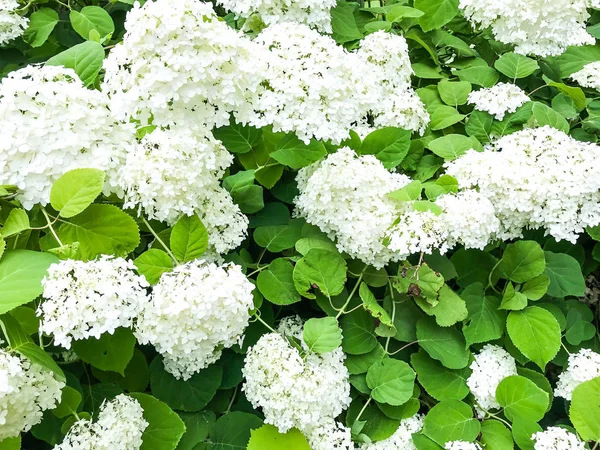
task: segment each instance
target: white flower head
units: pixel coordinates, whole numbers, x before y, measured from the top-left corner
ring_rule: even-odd
[[[112,400],[104,402],[100,408],[97,421],[93,422],[85,419],[75,422],[72,426],[61,444],[54,447],[54,450],[113,450],[117,448],[121,450],[139,450],[142,444],[142,435],[148,424],[143,415],[144,410],[137,400],[124,394],[120,394]]]
[[[546,126],[540,128],[526,129],[503,137],[491,144],[482,152],[470,150],[460,157],[446,164],[448,174],[457,178],[460,189],[471,188],[476,189],[492,203],[501,225],[497,238],[505,240],[520,237],[524,229],[543,229],[557,240],[567,240],[574,243],[586,227],[600,224],[600,211],[597,206],[600,201],[600,147],[596,144],[581,142],[554,128]]]
[[[217,1],[227,9],[235,13],[236,17],[250,18],[251,16],[258,15],[265,24],[270,25],[282,22],[294,22],[317,28],[321,32],[331,33],[331,16],[330,9],[336,5],[336,0],[219,0]]]
[[[424,416],[417,415],[410,418],[403,419],[395,433],[390,437],[384,440],[368,444],[362,444],[359,448],[362,450],[395,450],[399,449],[406,450],[418,450],[412,439],[412,435],[418,432],[422,429]]]
[[[330,420],[326,420],[314,427],[310,427],[304,432],[310,445],[311,450],[354,450],[356,448],[351,436],[351,429],[330,418]]]
[[[588,349],[583,348],[579,352],[569,355],[568,360],[568,366],[559,376],[556,388],[554,392],[555,396],[564,398],[570,401],[574,390],[580,384],[600,376],[600,354]]]
[[[55,344],[70,349],[72,340],[81,340],[91,337],[98,338],[104,333],[113,333],[118,327],[130,327],[147,299],[146,289],[149,285],[145,278],[136,274],[134,264],[126,259],[103,255],[98,260],[85,262],[73,260],[64,260],[50,266],[46,277],[42,280],[44,301],[40,304],[37,313],[41,318],[40,331],[53,336]]]
[[[27,432],[35,425],[41,422],[44,411],[55,407],[61,401],[61,391],[65,384],[56,380],[54,374],[47,369],[21,356],[11,354],[4,350],[0,349],[0,441],[9,438],[18,436],[21,432]]]
[[[570,77],[573,81],[577,82],[580,86],[600,90],[600,61],[596,61],[591,63],[586,64],[582,69],[570,75]]]
[[[160,126],[176,125],[202,128],[229,124],[229,112],[234,111],[242,112],[249,108],[258,85],[263,81],[264,66],[261,62],[259,47],[231,28],[215,14],[211,4],[196,0],[159,0],[146,2],[141,8],[137,2],[129,13],[125,24],[127,31],[122,42],[111,51],[104,63],[106,73],[103,88],[111,97],[113,108],[125,117],[139,119],[143,125],[150,123]]]
[[[583,450],[586,448],[585,443],[580,440],[575,434],[561,427],[550,427],[542,432],[534,433],[530,438],[535,441],[534,450]]]
[[[476,110],[484,111],[494,116],[498,120],[502,120],[506,113],[513,113],[521,106],[529,101],[529,97],[522,89],[515,85],[510,83],[499,83],[490,88],[484,88],[471,92],[468,97],[468,103],[473,104]]]
[[[586,44],[594,44],[595,40],[586,30],[586,20],[590,17],[587,10],[588,0],[570,0],[566,2],[562,0],[460,0],[459,7],[472,25],[484,28],[490,27],[496,39],[502,43],[515,45],[515,52],[522,54],[531,54],[541,56],[559,55],[569,46],[578,46]]]
[[[123,162],[125,150],[135,134],[131,126],[117,122],[108,107],[108,100],[101,92],[87,89],[73,70],[61,66],[29,66],[12,72],[0,82],[0,121],[2,125],[2,138],[0,142],[0,185],[14,185],[18,187],[18,198],[25,209],[30,209],[36,204],[46,205],[49,201],[51,185],[63,174],[76,168],[96,168],[107,172],[106,194],[114,190],[112,185],[116,169]]]
[[[485,410],[496,409],[501,407],[496,398],[496,390],[501,381],[508,376],[517,375],[516,363],[513,357],[502,348],[491,344],[486,344],[478,354],[474,355],[475,359],[470,366],[472,373],[467,380],[467,385],[473,394],[478,405]]]
[[[29,22],[29,19],[18,14],[16,10],[20,8],[20,3],[16,0],[0,0],[0,46],[22,35],[24,31],[27,27]]]
[[[298,429],[309,436],[321,433],[325,426],[332,423],[333,419],[349,406],[351,400],[348,369],[344,365],[345,355],[340,347],[325,354],[309,353],[303,358],[297,349],[291,346],[287,339],[278,333],[270,333],[262,336],[257,343],[248,350],[243,369],[245,380],[243,388],[245,395],[255,408],[261,408],[265,416],[265,422],[274,425],[283,433],[294,427]],[[338,442],[345,442],[342,437]],[[340,428],[339,432],[345,435]]]
[[[177,378],[188,379],[195,373],[218,360],[223,348],[228,348],[241,341],[245,329],[249,321],[249,311],[253,306],[253,286],[242,272],[240,266],[233,264],[220,266],[200,259],[176,267],[172,272],[164,273],[154,288],[149,302],[145,304],[137,320],[135,335],[140,343],[154,345],[164,358],[165,369]]]

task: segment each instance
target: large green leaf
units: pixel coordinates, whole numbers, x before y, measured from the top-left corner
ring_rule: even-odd
[[[366,378],[367,385],[371,390],[371,397],[378,402],[384,403],[395,406],[399,406],[405,404],[412,396],[415,378],[415,373],[407,363],[395,359],[387,358],[373,364],[368,370]]]
[[[431,396],[439,401],[448,400],[461,400],[467,396],[470,392],[466,382],[469,373],[468,369],[452,370],[445,367],[437,361],[433,359],[420,349],[417,353],[413,353],[410,358],[411,364],[416,371],[419,382],[427,392]]]
[[[277,143],[275,151],[271,153],[271,157],[280,163],[294,169],[300,169],[313,163],[326,156],[327,152],[323,143],[313,140],[308,144],[306,144],[291,133]]]
[[[62,66],[73,69],[81,79],[85,86],[93,84],[102,66],[105,54],[104,49],[100,43],[92,41],[88,41],[74,46],[49,59],[45,64],[56,66]]]
[[[424,15],[418,20],[424,32],[440,28],[454,18],[458,13],[458,0],[415,0],[414,7],[419,10],[423,11]]]
[[[534,73],[539,67],[538,63],[535,60],[522,55],[511,52],[503,54],[494,64],[494,67],[503,74],[512,79],[524,78]]]
[[[248,413],[234,411],[236,412],[230,412],[220,417],[217,421],[210,434],[211,450],[227,450],[246,449],[250,439],[252,430],[260,428],[264,422],[258,416]]]
[[[400,164],[406,156],[409,150],[410,144],[410,131],[404,130],[399,128],[385,127],[372,132],[366,136],[360,148],[359,153],[363,155],[375,155],[377,159],[381,161],[386,168],[391,169]]]
[[[137,400],[143,408],[144,419],[148,422],[148,426],[144,431],[142,438],[143,443],[139,450],[175,450],[179,442],[185,431],[185,425],[178,415],[174,412],[164,403],[155,398],[150,395],[141,393],[133,393],[129,395]]]
[[[65,218],[70,218],[84,211],[95,199],[101,192],[104,184],[105,174],[103,171],[96,169],[75,169],[64,174],[57,180],[53,184],[50,195],[50,201],[52,206],[55,210],[59,211],[61,216]]]
[[[585,283],[580,266],[576,259],[569,255],[560,253],[556,253],[545,251],[546,266],[545,273],[550,280],[547,292],[550,296],[561,298],[568,296],[575,296],[580,297],[584,295],[585,291]]]
[[[528,281],[542,274],[546,265],[544,252],[539,244],[534,241],[518,241],[513,244],[508,245],[502,257],[500,267],[504,277],[514,282],[521,283]]]
[[[577,431],[584,440],[589,441],[600,441],[600,376],[591,380],[582,383],[577,386],[573,392],[570,410],[570,418]]]
[[[43,7],[31,14],[30,20],[28,26],[23,35],[23,40],[28,43],[33,47],[40,47],[47,41],[50,35],[59,21],[59,17],[57,12],[50,8]]]
[[[49,266],[59,261],[57,257],[49,253],[44,253],[27,250],[10,250],[5,252],[0,261],[0,314],[3,314],[19,306],[30,302],[40,295],[43,290],[41,282],[47,272]]]
[[[187,262],[199,258],[205,252],[208,247],[208,234],[206,228],[197,215],[189,217],[185,216],[178,220],[173,229],[170,236],[170,246],[173,253],[180,263]]]
[[[344,288],[346,280],[346,262],[339,254],[326,250],[316,248],[311,250],[301,259],[296,264],[293,274],[295,286],[300,294],[308,298],[314,298],[314,294],[308,292],[315,284],[325,296],[331,297],[340,294]]]
[[[498,309],[500,302],[496,297],[485,295],[484,286],[480,283],[474,283],[466,288],[460,296],[465,300],[469,314],[467,323],[463,327],[463,333],[466,339],[467,345],[491,341],[502,337],[504,330],[504,325],[506,318],[506,313]]]
[[[474,441],[480,431],[480,424],[478,420],[473,418],[473,411],[471,407],[465,403],[457,400],[447,400],[439,403],[432,408],[424,419],[423,428],[423,434],[442,446],[447,442],[452,441]]]
[[[341,317],[340,322],[343,336],[342,347],[345,353],[353,355],[361,355],[371,352],[377,345],[377,337],[374,331],[374,320],[369,313],[361,309],[359,309]]]
[[[520,420],[529,420],[538,421],[543,418],[549,405],[549,395],[532,381],[524,377],[517,375],[513,375],[503,379],[499,384],[496,391],[496,397],[499,404],[504,408],[504,412],[508,419],[514,422]]]
[[[115,27],[113,20],[106,10],[98,6],[85,6],[79,11],[71,10],[69,15],[71,24],[74,30],[82,37],[87,40],[96,33],[99,38],[104,38],[114,33]]]
[[[247,450],[285,449],[286,450],[310,450],[310,447],[304,435],[297,429],[293,429],[284,434],[279,433],[278,429],[272,425],[266,424],[259,428],[251,430],[251,436],[248,445]]]
[[[340,346],[342,342],[342,335],[337,319],[330,317],[325,317],[323,318],[312,318],[305,322],[303,332],[303,339],[310,351],[313,351],[317,353],[326,353],[334,350]]]
[[[267,269],[260,272],[257,278],[257,286],[262,295],[270,302],[277,305],[289,305],[300,301],[301,297],[295,288],[293,277],[293,265],[284,258],[277,258],[270,263]]]
[[[461,369],[467,366],[469,362],[470,353],[467,349],[466,343],[462,334],[456,329],[452,327],[445,328],[438,326],[432,318],[428,317],[423,317],[417,324],[417,336],[419,344],[432,358],[439,361],[446,367],[452,369]]]
[[[117,328],[113,334],[105,333],[98,339],[91,337],[85,340],[73,341],[72,347],[75,353],[85,362],[101,370],[108,371],[112,371],[124,375],[125,369],[133,356],[136,341],[131,330],[124,328]]]
[[[158,249],[149,249],[134,260],[134,263],[138,270],[139,274],[145,276],[145,277],[149,283],[154,284],[158,282],[162,274],[173,269],[173,262],[166,252]]]

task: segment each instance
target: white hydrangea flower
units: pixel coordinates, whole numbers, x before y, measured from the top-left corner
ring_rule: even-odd
[[[589,0],[588,7],[595,9],[600,9],[600,0]]]
[[[300,170],[296,178],[300,194],[295,198],[296,214],[303,217],[310,223],[317,226],[331,238],[336,240],[339,250],[376,267],[382,267],[391,261],[400,261],[402,256],[384,245],[383,241],[387,230],[400,214],[403,206],[385,195],[406,186],[411,180],[404,175],[391,173],[372,155],[357,156],[353,150],[345,147],[321,161]]]
[[[482,447],[476,442],[454,441],[448,442],[444,445],[445,450],[482,450]]]
[[[575,243],[578,236],[589,226],[600,224],[600,211],[597,206],[600,202],[600,147],[596,144],[581,142],[552,127],[546,126],[541,128],[523,130],[501,138],[481,152],[470,150],[462,156],[447,164],[447,173],[457,178],[460,188],[475,188],[493,203],[501,228],[498,237],[504,240],[520,237],[524,228],[536,229],[543,228],[557,240],[565,240]]]
[[[21,432],[27,432],[35,425],[41,422],[44,411],[55,407],[61,400],[61,391],[65,384],[56,380],[52,372],[24,357],[13,355],[4,350],[0,349],[0,441],[9,438],[18,436]]]
[[[468,97],[468,103],[473,104],[476,110],[484,111],[494,116],[498,120],[502,121],[506,113],[513,113],[521,106],[530,100],[527,94],[520,88],[516,85],[511,83],[499,83],[490,88],[484,88],[471,92]]]
[[[574,390],[580,384],[600,376],[600,354],[585,348],[574,354],[570,354],[568,358],[568,366],[559,376],[554,395],[570,401]]]
[[[385,440],[368,444],[362,444],[360,447],[361,450],[395,450],[399,449],[406,450],[417,450],[417,448],[413,442],[412,437],[413,434],[419,432],[423,426],[423,416],[417,415],[410,418],[404,419],[401,421],[399,427],[393,435]]]
[[[360,41],[360,48],[355,52],[365,66],[363,70],[367,75],[361,81],[366,84],[367,96],[370,104],[369,108],[370,126],[366,116],[354,127],[359,129],[394,127],[417,131],[423,133],[428,123],[430,118],[425,106],[411,87],[411,76],[413,72],[408,53],[408,46],[404,37],[380,30],[367,36]]]
[[[400,260],[405,259],[412,254],[421,253],[431,254],[433,250],[438,249],[443,255],[448,250],[447,241],[447,231],[441,215],[437,215],[430,211],[421,211],[413,210],[410,205],[406,205],[393,225],[387,230],[385,241],[388,250],[395,252],[395,256],[394,260]]]
[[[569,77],[576,82],[583,87],[592,88],[600,91],[600,61],[596,61],[591,63],[586,64],[581,70],[574,73]]]
[[[22,35],[24,31],[27,27],[29,22],[29,19],[18,14],[16,11],[20,6],[18,0],[0,0],[0,46]]]
[[[221,266],[199,259],[177,266],[172,272],[164,273],[154,288],[149,302],[145,304],[137,320],[135,335],[140,343],[154,345],[164,358],[165,369],[176,377],[185,380],[197,372],[218,360],[223,348],[228,348],[241,341],[245,329],[249,321],[249,311],[253,306],[253,286],[242,272],[240,265],[230,264]]]
[[[143,415],[144,410],[137,400],[124,394],[120,394],[112,400],[104,402],[101,406],[96,423],[85,419],[74,422],[61,444],[55,446],[53,450],[113,450],[117,448],[121,450],[139,450],[142,444],[142,435],[148,424]]]
[[[304,431],[309,443],[311,450],[355,450],[355,445],[352,440],[351,433],[351,429],[332,419],[326,420],[314,427],[309,427],[309,429]]]
[[[159,0],[146,2],[141,8],[137,2],[127,16],[126,25],[127,31],[122,42],[111,51],[104,63],[106,72],[103,89],[111,96],[113,108],[127,118],[131,117],[140,120],[142,124],[190,126],[202,128],[229,124],[229,112],[234,111],[242,113],[249,108],[258,86],[263,80],[264,66],[260,59],[261,48],[219,19],[210,4],[197,0]]]
[[[454,194],[446,194],[436,198],[435,203],[442,208],[443,212],[440,216],[446,235],[446,247],[451,248],[458,244],[462,245],[466,248],[473,248],[482,249],[496,236],[500,229],[500,222],[496,216],[494,206],[487,197],[476,191],[467,189]]]
[[[534,450],[583,450],[586,448],[585,443],[580,440],[576,435],[561,427],[548,427],[545,431],[534,433],[530,438],[535,441]]]
[[[502,348],[491,344],[486,344],[478,354],[474,355],[475,360],[470,365],[472,373],[467,380],[467,385],[474,396],[478,406],[486,410],[501,408],[496,399],[496,390],[501,381],[505,378],[512,375],[517,375],[516,363],[513,357]],[[475,407],[479,412],[479,407]]]
[[[149,286],[145,278],[136,274],[133,262],[124,259],[103,255],[98,260],[85,262],[73,260],[63,260],[50,266],[46,277],[42,280],[44,301],[39,305],[37,313],[41,318],[40,331],[54,336],[54,343],[70,350],[72,340],[82,340],[91,337],[98,338],[104,333],[113,333],[118,327],[131,327],[133,320],[138,314],[147,299],[145,288]]]
[[[266,80],[254,104],[254,112],[248,115],[237,114],[241,120],[259,128],[271,124],[274,131],[294,132],[299,138],[308,143],[311,138],[339,143],[348,137],[352,124],[361,118],[367,109],[366,102],[370,102],[363,78],[368,74],[362,72],[365,67],[354,54],[348,52],[328,36],[324,36],[304,25],[291,23],[281,23],[269,27],[262,31],[255,41],[264,47],[265,57],[268,61],[268,68],[265,73]]]
[[[219,180],[233,160],[232,155],[209,133],[179,127],[166,130],[159,128],[145,135],[139,143],[134,145],[128,150],[126,160],[118,175],[118,183],[124,192],[124,208],[137,208],[139,213],[145,213],[149,218],[167,222],[171,226],[183,215],[190,216],[196,214],[200,217],[207,229],[209,236],[209,245],[219,253],[224,253],[238,246],[246,236],[248,220],[234,203],[228,192],[221,186]]]
[[[516,53],[537,55],[542,57],[561,54],[569,46],[577,46],[587,44],[594,44],[595,40],[586,30],[586,21],[589,17],[587,6],[588,0],[505,0],[501,1],[491,0],[460,0],[459,5],[465,16],[474,26],[491,27],[493,34],[497,40],[506,44],[514,44]]]
[[[117,123],[108,107],[108,100],[101,92],[87,89],[73,70],[56,66],[28,66],[10,73],[0,83],[0,121],[2,125],[2,138],[0,142],[0,185],[16,185],[19,190],[17,198],[27,210],[38,204],[46,205],[49,201],[50,190],[53,182],[66,172],[78,168],[95,168],[107,171],[106,194],[115,189],[112,185],[114,174],[124,157],[124,150],[135,134],[132,126]]]
[[[350,395],[349,373],[344,364],[345,356],[341,348],[323,354],[309,353],[303,358],[298,351],[280,333],[269,333],[262,336],[257,343],[248,350],[242,372],[245,378],[243,389],[247,398],[255,408],[261,408],[265,416],[265,422],[274,425],[283,433],[294,427],[306,434],[314,441],[316,435],[329,428],[333,419],[349,406],[351,400]],[[339,443],[347,441],[344,429],[336,427],[336,433],[342,433],[334,441]]]
[[[336,5],[336,0],[218,0],[218,3],[222,5],[227,9],[235,13],[236,17],[250,18],[252,16],[258,15],[263,22],[268,25],[284,22],[294,22],[317,28],[321,32],[332,33],[330,9]]]

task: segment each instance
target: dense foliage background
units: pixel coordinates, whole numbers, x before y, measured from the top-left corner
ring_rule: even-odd
[[[150,220],[139,205],[125,205],[117,194],[103,195],[105,173],[92,166],[57,175],[47,205],[18,198],[20,186],[0,185],[0,318],[5,352],[20,355],[54,372],[56,380],[65,382],[59,405],[46,410],[30,431],[0,441],[0,449],[44,449],[59,445],[75,421],[97,416],[102,403],[126,392],[141,404],[146,422],[141,449],[310,449],[303,434],[293,429],[285,435],[264,422],[264,411],[247,400],[242,370],[248,349],[277,327],[282,318],[297,315],[306,321],[303,338],[285,341],[304,359],[311,353],[326,355],[341,346],[349,376],[351,403],[336,420],[349,428],[355,445],[378,449],[373,442],[388,440],[405,420],[419,414],[424,420],[410,442],[419,450],[439,449],[454,441],[477,442],[486,450],[534,449],[532,434],[560,425],[580,437],[579,444],[539,444],[536,449],[596,448],[600,435],[600,361],[592,357],[583,370],[590,376],[576,388],[571,401],[554,395],[560,374],[568,367],[569,356],[587,348],[600,353],[597,273],[600,262],[600,226],[574,231],[575,239],[556,241],[544,227],[526,227],[520,239],[493,239],[482,249],[454,246],[447,252],[417,250],[404,261],[372,266],[341,252],[334,237],[294,212],[298,171],[349,146],[358,155],[373,155],[388,169],[411,177],[410,188],[394,189],[397,202],[417,202],[416,208],[438,214],[435,198],[459,190],[459,182],[445,173],[449,162],[523,129],[552,127],[583,143],[596,144],[600,130],[600,103],[597,90],[579,86],[569,76],[600,59],[599,45],[571,46],[559,54],[545,57],[514,53],[514,46],[497,41],[490,28],[474,28],[461,12],[457,0],[413,0],[348,2],[340,0],[331,10],[331,36],[339,46],[355,51],[364,37],[380,30],[405,37],[413,70],[412,85],[431,118],[424,134],[387,126],[336,144],[237,123],[216,124],[212,133],[234,157],[220,183],[250,222],[247,236],[234,251],[215,252],[205,225],[197,214],[167,221]],[[132,260],[137,273],[146,277],[145,293],[175,266],[201,258],[236,264],[254,286],[250,322],[240,343],[226,345],[217,361],[186,378],[166,371],[163,357],[151,343],[139,344],[129,324],[98,337],[75,338],[68,353],[49,333],[42,333],[37,312],[49,267],[61,260],[94,261],[104,254]],[[23,35],[0,46],[0,78],[37,63],[74,69],[88,90],[101,89],[105,58],[121,44],[132,0],[34,0],[19,4],[19,15],[30,18]],[[504,378],[493,393],[500,407],[483,408],[467,385],[475,356],[489,343],[502,348],[516,360],[516,373]],[[529,100],[502,118],[474,108],[468,94],[501,83],[514,83],[529,96]],[[237,18],[220,4],[214,10],[230,27],[244,31],[249,39],[259,34],[265,24]],[[208,303],[237,281],[225,278],[192,286]],[[0,141],[5,139],[10,98],[0,86]],[[11,403],[1,384],[13,375],[5,366],[0,369],[0,427],[4,427],[2,406]],[[588,9],[587,33],[600,38],[600,11]],[[157,125],[133,118],[140,140]],[[0,151],[9,153],[18,146],[16,140],[0,143]],[[239,315],[226,300],[219,300],[224,314]],[[17,167],[0,157],[5,174]],[[372,79],[366,82],[375,85],[386,80]],[[350,242],[366,238],[359,232]]]

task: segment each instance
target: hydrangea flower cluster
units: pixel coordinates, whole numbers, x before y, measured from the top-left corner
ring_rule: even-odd
[[[398,428],[392,436],[382,441],[368,444],[362,444],[360,447],[361,450],[394,450],[398,449],[409,450],[417,450],[417,448],[413,442],[412,437],[413,434],[419,432],[423,426],[423,416],[417,415],[410,418],[402,420]]]
[[[240,266],[233,264],[219,266],[201,259],[177,266],[172,272],[164,273],[153,290],[149,302],[145,304],[137,320],[135,335],[140,343],[154,345],[164,358],[165,369],[177,378],[187,380],[195,373],[218,360],[223,348],[228,348],[241,341],[243,333],[249,321],[249,311],[253,306],[253,285],[243,274]]]
[[[246,235],[248,220],[234,203],[230,195],[220,184],[219,180],[233,160],[232,155],[209,133],[179,127],[168,129],[156,129],[142,138],[140,143],[132,145],[128,150],[125,162],[118,174],[118,183],[124,192],[124,208],[137,208],[139,213],[144,213],[147,217],[173,224],[182,216],[199,215],[209,234],[209,245],[219,253],[224,253],[238,246]]]
[[[128,14],[126,23],[127,31],[122,42],[111,51],[104,64],[106,72],[103,90],[110,95],[113,109],[120,112],[123,118],[135,118],[145,125],[151,120],[154,125],[161,126],[175,125],[201,128],[224,125],[229,122],[229,113],[234,110],[242,113],[251,106],[253,96],[262,80],[265,68],[261,63],[260,52],[257,45],[219,19],[210,4],[197,0],[162,0],[155,2],[146,2],[141,8],[137,2]]]
[[[74,423],[60,445],[55,446],[53,450],[112,450],[116,448],[124,450],[139,450],[142,444],[142,435],[148,424],[143,415],[144,410],[137,400],[124,394],[120,394],[112,400],[105,403],[101,406],[97,421],[93,423],[89,420],[83,419]]]
[[[484,111],[494,116],[498,120],[502,121],[506,113],[513,113],[521,106],[529,101],[529,97],[522,89],[515,85],[510,83],[499,83],[490,88],[484,88],[470,93],[468,97],[468,103],[473,104],[476,110]]]
[[[401,212],[401,206],[396,202],[385,195],[409,184],[410,179],[404,175],[391,173],[372,155],[357,156],[353,150],[345,147],[321,161],[299,171],[296,179],[300,193],[295,200],[296,212],[310,223],[317,226],[331,238],[336,240],[338,249],[369,264],[380,268],[391,261],[399,260],[394,251],[384,247],[383,240],[387,230]]]
[[[570,75],[571,79],[576,82],[583,87],[592,88],[600,91],[600,61],[596,61],[591,63],[586,64],[582,69]]]
[[[72,69],[45,65],[47,66],[29,66],[12,72],[0,82],[0,121],[2,125],[2,138],[0,142],[0,185],[15,185],[19,189],[17,198],[27,210],[38,204],[47,205],[53,182],[66,172],[78,168],[96,168],[106,171],[108,180],[105,191],[109,192],[115,189],[109,185],[114,176],[116,169],[122,162],[125,148],[132,139],[134,133],[132,127],[117,122],[108,107],[108,99],[99,91],[87,89]]]
[[[11,354],[4,350],[0,349],[0,441],[16,436],[31,429],[31,427],[41,422],[43,411],[54,408],[60,401],[62,388],[66,385],[62,382],[57,381],[53,373],[39,365],[23,357]]]
[[[513,357],[506,351],[502,348],[491,344],[486,344],[479,353],[474,356],[475,360],[471,363],[470,367],[472,373],[467,380],[467,385],[474,396],[478,406],[486,410],[501,408],[496,398],[496,390],[501,381],[505,378],[512,375],[517,375],[516,363]]]
[[[576,435],[561,427],[548,427],[545,431],[534,433],[531,438],[535,442],[534,446],[534,450],[583,450],[586,448],[585,443],[580,440]]]
[[[351,437],[351,429],[332,419],[326,420],[316,426],[311,427],[304,432],[310,445],[311,450],[355,450],[355,445]]]
[[[504,137],[486,147],[484,152],[469,150],[466,154],[447,164],[447,173],[457,178],[460,188],[476,188],[491,201],[502,226],[498,237],[505,240],[520,237],[524,228],[534,229],[543,228],[557,240],[566,240],[574,243],[586,227],[600,224],[600,213],[597,206],[600,201],[600,149],[597,145],[578,141],[555,128],[545,127],[523,130]]]
[[[476,442],[454,441],[450,441],[452,442],[448,442],[444,445],[445,450],[482,450],[482,447]]]
[[[261,408],[265,416],[265,423],[274,424],[282,434],[294,427],[312,437],[313,442],[317,435],[334,426],[332,420],[349,406],[351,400],[348,369],[344,365],[345,355],[341,348],[324,354],[308,353],[303,358],[298,350],[292,346],[282,334],[275,332],[263,335],[254,346],[248,350],[242,372],[245,378],[243,389],[247,398],[255,408]],[[333,442],[345,442],[345,432],[341,427],[335,426],[337,438]],[[292,331],[296,330],[294,337],[298,338],[302,336],[293,326]],[[282,330],[289,333],[290,327]]]
[[[586,20],[590,17],[587,8],[588,0],[570,0],[566,2],[562,0],[507,0],[499,2],[494,0],[460,0],[459,7],[472,25],[484,28],[490,27],[496,39],[502,43],[515,45],[515,52],[523,54],[531,54],[540,56],[559,55],[569,46],[577,46],[587,44],[594,44],[595,40],[586,30]]]
[[[578,385],[584,382],[600,376],[600,354],[588,349],[581,349],[579,352],[569,355],[567,368],[560,373],[554,395],[571,401],[573,392]]]
[[[336,5],[336,0],[218,0],[218,3],[222,5],[227,9],[235,13],[236,17],[249,18],[253,16],[258,16],[265,24],[270,25],[285,22],[294,22],[317,28],[321,32],[332,33],[330,9]]]
[[[131,327],[133,320],[139,313],[147,298],[145,290],[149,285],[144,277],[136,275],[134,263],[124,259],[103,255],[98,260],[85,262],[73,260],[64,260],[50,266],[46,277],[42,280],[44,301],[39,305],[37,313],[41,317],[40,330],[46,334],[53,335],[55,344],[70,350],[72,340],[82,340],[91,337],[98,338],[104,333],[113,333],[118,327]]]
[[[400,214],[393,224],[386,232],[383,243],[387,245],[387,250],[394,252],[393,261],[402,260],[413,254],[422,253],[430,254],[433,250],[437,249],[443,254],[447,252],[448,248],[446,244],[446,230],[440,216],[430,211],[419,211],[412,209],[411,204],[406,204],[399,212]]]
[[[6,44],[10,41],[22,35],[24,31],[28,27],[29,19],[18,14],[16,11],[20,6],[18,0],[0,0],[0,45]]]

